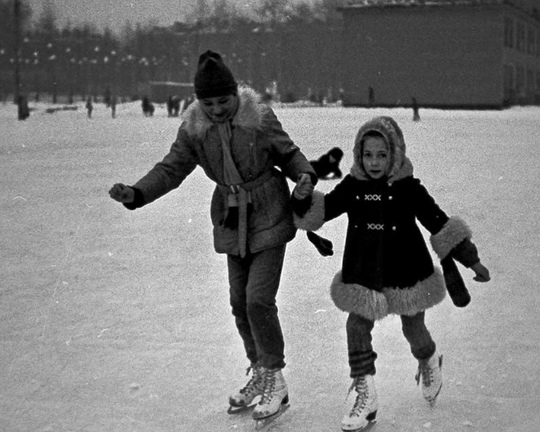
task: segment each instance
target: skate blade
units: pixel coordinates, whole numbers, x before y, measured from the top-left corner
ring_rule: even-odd
[[[253,410],[256,405],[256,404],[251,403],[253,404],[241,406],[234,406],[232,405],[228,407],[227,412],[227,413],[232,415],[237,414],[239,414],[247,412]]]
[[[263,429],[272,423],[283,414],[287,411],[290,406],[289,404],[282,404],[277,412],[267,417],[255,420],[255,430],[261,430]]]
[[[352,430],[348,429],[342,429],[343,432],[363,432],[374,431],[375,429],[376,423],[377,421],[376,420],[372,420],[365,426],[355,429]]]

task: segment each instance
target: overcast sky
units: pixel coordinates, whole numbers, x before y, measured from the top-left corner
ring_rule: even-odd
[[[86,22],[96,24],[99,30],[107,26],[113,31],[120,30],[128,20],[133,24],[155,21],[160,25],[169,25],[177,21],[181,21],[192,9],[197,0],[25,0],[31,5],[35,18],[40,16],[44,5],[48,2],[53,6],[58,19],[57,24],[61,28],[70,23],[74,25],[82,24]],[[260,4],[261,0],[230,0],[238,7],[244,7],[251,9],[256,5]],[[211,4],[212,0],[207,1]]]

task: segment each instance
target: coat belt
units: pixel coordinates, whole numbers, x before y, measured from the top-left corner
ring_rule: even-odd
[[[238,241],[240,256],[245,258],[247,249],[247,210],[248,204],[251,200],[251,191],[261,186],[273,176],[274,169],[270,169],[256,179],[236,185],[217,185],[220,190],[228,195],[234,194],[237,198],[238,206]],[[229,201],[227,198],[227,210]]]

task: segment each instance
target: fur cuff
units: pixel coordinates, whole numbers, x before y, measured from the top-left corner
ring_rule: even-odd
[[[306,213],[303,217],[299,217],[298,215],[294,214],[294,223],[297,228],[302,230],[309,231],[315,231],[322,227],[324,223],[325,210],[324,203],[324,194],[318,191],[314,191],[312,195],[312,201],[310,209]]]
[[[435,268],[434,274],[410,287],[402,289],[398,288],[385,288],[383,291],[388,303],[388,313],[392,314],[413,316],[442,302],[446,295],[446,289],[443,276],[439,268]]]
[[[430,241],[433,248],[439,259],[444,259],[451,251],[455,247],[465,239],[470,239],[472,235],[471,230],[461,218],[457,217],[451,217],[439,232],[430,237]]]
[[[343,311],[357,314],[372,321],[380,320],[388,314],[388,305],[386,297],[381,293],[367,288],[358,284],[345,284],[342,279],[342,273],[340,270],[333,279],[331,286],[331,297],[335,305]]]

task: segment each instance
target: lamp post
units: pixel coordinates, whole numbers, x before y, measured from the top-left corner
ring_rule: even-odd
[[[3,81],[0,80],[0,101],[3,103],[5,103],[6,99],[5,98],[6,93],[4,89],[4,85]],[[0,48],[0,67],[2,67],[4,63],[5,60],[4,59],[5,50],[2,46],[2,48]]]
[[[47,44],[48,51],[47,55],[49,64],[49,76],[51,79],[52,88],[53,104],[57,104],[57,77],[56,64],[57,56],[55,53],[56,47],[51,42]]]
[[[15,86],[14,91],[14,102],[18,103],[19,99],[21,83],[20,74],[20,23],[20,0],[14,0],[14,40],[15,44],[14,49],[14,82]]]

